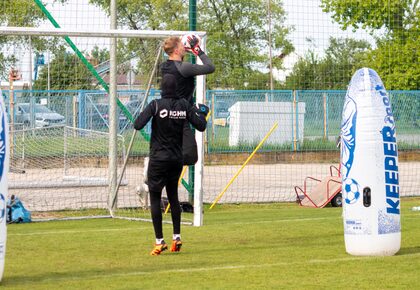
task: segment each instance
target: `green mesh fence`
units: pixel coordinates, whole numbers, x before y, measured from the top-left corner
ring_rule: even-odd
[[[320,0],[296,1],[238,1],[230,0],[198,1],[180,1],[163,6],[161,1],[134,1],[128,6],[117,0],[118,30],[191,30],[206,31],[206,50],[217,70],[206,77],[207,101],[213,112],[209,123],[205,141],[204,202],[212,202],[276,121],[279,125],[227,191],[221,202],[268,202],[294,199],[293,185],[302,185],[305,176],[322,177],[329,174],[330,165],[339,165],[339,151],[335,143],[339,132],[345,91],[354,72],[362,67],[369,67],[378,72],[390,94],[397,125],[402,195],[418,195],[420,170],[419,159],[419,92],[420,86],[418,1],[342,1]],[[21,77],[14,82],[17,103],[41,104],[64,119],[65,125],[79,129],[107,133],[107,95],[102,91],[93,91],[109,83],[109,40],[104,38],[84,38],[72,37],[71,45],[61,37],[35,37],[4,35],[0,41],[0,78],[2,87],[8,97],[10,86],[9,73],[14,72]],[[136,109],[146,87],[160,41],[156,39],[118,38],[118,91],[129,90],[118,95],[121,102]],[[109,1],[63,1],[42,1],[60,27],[84,30],[90,29],[99,31],[109,29]],[[0,26],[45,27],[51,24],[38,0],[4,1],[0,8]],[[138,135],[130,159],[133,179],[141,183],[143,157],[148,154],[148,143],[143,136]],[[16,131],[28,127],[35,130],[49,122],[38,120],[33,112],[15,119]],[[126,144],[131,131],[127,118],[118,113],[119,131]],[[101,86],[86,67],[88,61],[103,79]],[[151,85],[157,92],[159,85],[157,72]],[[41,91],[27,91],[31,87]],[[191,61],[194,57],[184,57]]]
[[[293,186],[300,185],[306,176],[314,176],[321,177],[329,173],[331,164],[338,167],[339,161],[339,150],[335,145],[340,131],[342,109],[346,90],[275,90],[208,90],[206,96],[206,101],[212,112],[206,133],[205,144],[204,201],[211,202],[230,180],[276,121],[280,125],[261,147],[254,157],[228,189],[221,202],[265,202],[293,200],[295,196]],[[50,127],[54,124],[42,124],[28,112],[23,119],[16,109],[22,104],[31,104],[38,105],[43,102],[50,111],[62,117],[63,125],[100,132],[108,132],[107,116],[108,112],[106,92],[98,91],[21,91],[15,91],[15,130],[31,129],[31,120],[35,121],[33,129]],[[417,195],[417,188],[419,169],[417,153],[420,146],[420,91],[389,91],[397,124],[398,143],[401,162],[401,191],[403,195]],[[144,91],[123,91],[118,94],[128,104],[132,104],[131,112],[134,116],[138,111]],[[132,158],[142,158],[148,154],[148,143],[142,136],[138,135],[131,154]],[[132,126],[122,116],[119,120],[119,129],[127,145]],[[28,144],[25,152],[18,155],[36,158],[36,148]],[[95,151],[97,158],[107,159],[107,146]],[[48,150],[39,150],[39,157],[46,157],[50,151],[51,157],[55,157],[53,147]],[[18,171],[22,170],[24,162],[21,157],[11,166]],[[19,144],[23,139],[15,137],[15,148],[24,148]],[[159,96],[159,90],[151,93],[150,100]],[[10,103],[9,91],[4,91],[6,102]],[[33,144],[41,144],[42,140],[36,141],[36,135],[29,135],[34,139]],[[150,124],[146,131],[150,133]],[[240,116],[239,111],[246,113]]]
[[[207,133],[205,179],[204,177],[205,202],[212,202],[235,175],[275,121],[279,121],[279,127],[268,139],[231,185],[220,202],[263,202],[292,200],[296,198],[294,186],[303,184],[303,180],[308,176],[321,178],[332,173],[338,175],[337,170],[332,166],[339,167],[339,149],[336,144],[340,131],[341,117],[346,91],[333,90],[265,91],[218,91],[207,92],[207,101],[212,111]],[[401,195],[418,195],[420,166],[418,153],[420,146],[419,105],[420,91],[390,91],[396,123],[400,158]]]
[[[282,109],[282,114],[289,116],[283,120],[289,123],[288,127],[292,128],[293,118],[292,120],[293,108],[289,105],[293,100],[293,91],[250,91],[242,90],[240,91],[207,91],[207,103],[212,111],[210,121],[208,127],[212,129],[207,131],[207,136],[208,144],[207,149],[209,153],[244,152],[252,151],[262,138],[266,132],[260,130],[263,128],[252,127],[252,123],[258,124],[263,116],[263,112],[258,116],[258,107],[270,106],[270,103],[283,103],[287,106]],[[237,120],[236,109],[240,104],[251,104],[255,109],[248,112],[248,115],[255,115],[246,120],[241,123],[241,120]],[[290,138],[281,144],[264,144],[260,150],[264,151],[281,150],[281,148],[291,148],[294,136],[290,136]],[[228,140],[231,135],[239,134],[240,132],[250,132],[249,138],[241,139],[238,137],[233,140]],[[271,116],[264,121],[272,123],[263,124],[271,127],[276,119],[275,117],[276,111],[270,111]],[[238,126],[237,129],[232,129],[231,122]],[[254,137],[253,132],[258,133]],[[259,104],[255,107],[253,104]]]
[[[228,146],[228,141],[232,107],[238,102],[259,102],[258,106],[270,106],[270,103],[279,102],[293,102],[296,95],[296,102],[305,104],[303,141],[298,151],[319,150],[334,150],[337,139],[340,132],[341,117],[346,91],[320,91],[316,90],[304,91],[247,91],[243,90],[237,91],[215,91],[209,90],[207,94],[207,103],[210,107],[212,112],[207,133],[207,153],[240,152],[244,151],[249,152],[255,147],[246,144],[235,146]],[[416,139],[420,129],[420,91],[389,91],[395,118],[396,118],[400,149],[418,149],[419,145]],[[284,151],[294,150],[294,146],[285,146],[274,148],[264,145],[260,151],[265,151],[279,150]],[[291,108],[290,113],[295,115],[294,119],[298,118],[299,110]],[[296,122],[291,122],[281,125],[293,127]]]

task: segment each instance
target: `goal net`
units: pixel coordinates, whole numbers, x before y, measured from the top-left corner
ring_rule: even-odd
[[[117,41],[119,46],[126,46],[129,51],[117,56],[117,113],[112,117],[109,102],[109,81],[111,65],[109,61],[109,33],[105,32],[87,38],[81,31],[73,30],[54,35],[58,30],[16,27],[14,31],[1,32],[5,35],[4,51],[15,51],[16,63],[21,64],[22,69],[10,68],[17,71],[18,78],[10,80],[3,90],[10,114],[11,153],[10,194],[16,194],[32,213],[35,220],[42,220],[90,217],[111,217],[139,220],[151,220],[148,192],[144,191],[144,159],[149,155],[150,123],[136,135],[131,149],[127,150],[133,132],[132,121],[150,101],[160,97],[158,65],[168,58],[160,48],[165,37],[183,35],[183,31],[137,31],[134,40],[130,32],[121,31]],[[189,167],[180,181],[179,196],[186,209],[182,216],[182,223],[192,224],[195,218],[200,226],[202,218],[194,216],[191,210],[194,206],[201,208],[201,199],[193,193],[201,194],[201,174],[196,174]],[[117,192],[113,192],[109,155],[111,146],[115,146],[117,154],[117,177],[121,180]],[[204,103],[204,77],[198,77],[197,81],[196,98]],[[28,57],[38,63],[36,79],[25,80],[33,69],[24,70],[25,65],[34,68],[34,63],[24,63]],[[110,132],[112,118],[116,119],[117,127],[116,144]],[[47,52],[42,52],[43,61],[38,46],[40,42],[52,44]],[[164,214],[164,222],[171,222],[170,209],[168,213]],[[196,166],[195,172],[201,172],[202,164],[201,160]],[[201,133],[196,135],[199,145],[203,143]],[[201,33],[203,37],[202,47],[205,48],[205,35]],[[202,216],[202,211],[198,210],[195,215]],[[74,36],[73,40],[67,37],[68,33]],[[134,53],[134,47],[141,48]]]
[[[14,130],[10,132],[11,136],[11,169],[9,180],[9,193],[20,197],[24,201],[27,208],[32,211],[34,220],[93,216],[110,216],[107,210],[108,196],[108,153],[109,133],[76,128],[65,126],[55,126],[51,127]],[[125,152],[123,136],[119,135],[118,140],[118,161],[122,162]],[[128,186],[126,177],[123,181],[122,186]]]
[[[281,90],[269,91],[260,90],[234,91],[208,90],[207,99],[211,107],[212,113],[207,134],[204,174],[204,193],[203,198],[205,203],[213,203],[222,192],[223,194],[218,203],[294,202],[297,197],[293,186],[303,187],[305,178],[312,177],[320,180],[331,175],[338,176],[340,165],[340,151],[336,144],[340,132],[341,114],[346,90],[324,91]],[[417,127],[410,118],[412,112],[401,99],[413,104],[417,104],[420,94],[416,92],[395,91],[389,90],[389,95],[393,102],[393,112],[397,117],[397,137],[399,149],[399,181],[401,196],[418,196],[420,165],[418,152],[420,137]],[[250,161],[242,167],[274,122],[278,122],[279,126],[262,145]],[[314,186],[317,181],[313,181],[309,186]]]
[[[197,3],[198,29],[206,32],[203,44],[217,72],[196,80],[196,101],[206,103],[212,111],[205,134],[196,134],[200,155],[198,165],[185,171],[179,187],[181,201],[195,204],[194,216],[189,213],[183,214],[183,221],[201,225],[208,206],[216,201],[221,204],[275,202],[293,202],[297,198],[293,186],[302,186],[305,178],[309,176],[319,179],[338,172],[340,154],[336,144],[340,130],[342,111],[347,87],[354,72],[363,66],[377,70],[389,94],[395,118],[399,153],[400,196],[418,196],[420,169],[420,123],[419,50],[415,50],[419,42],[417,12],[418,4],[407,5],[399,3],[391,6],[372,1],[363,6],[348,2],[308,0],[302,1],[260,1],[243,1],[236,6],[242,13],[237,13],[219,1]],[[0,75],[2,89],[8,105],[13,135],[12,182],[21,187],[12,189],[33,211],[60,211],[61,216],[104,216],[148,220],[150,216],[147,195],[143,190],[144,160],[149,150],[150,125],[136,135],[131,150],[127,151],[132,135],[132,120],[149,101],[159,97],[159,70],[154,64],[166,61],[167,55],[158,51],[162,39],[170,35],[179,35],[188,29],[188,5],[180,2],[169,7],[154,3],[148,9],[149,13],[138,13],[144,6],[142,1],[135,1],[129,6],[117,4],[119,30],[111,33],[117,40],[116,66],[111,66],[110,55],[109,7],[107,1],[43,1],[48,5],[40,9],[39,0],[25,0],[20,7],[15,1],[4,1],[5,5],[0,6]],[[110,67],[117,67],[116,86],[119,105],[115,116],[110,113]],[[113,169],[123,178],[117,194],[112,191]],[[114,144],[118,157],[117,165],[109,169],[111,148],[106,144]],[[110,136],[112,119],[117,120],[117,133]],[[274,124],[278,124],[271,134],[266,136]],[[165,214],[163,219],[170,222],[170,214]],[[342,11],[352,11],[349,16]]]

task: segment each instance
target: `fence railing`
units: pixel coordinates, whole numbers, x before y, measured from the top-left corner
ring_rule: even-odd
[[[278,142],[268,142],[259,150],[266,151],[277,151],[336,150],[335,143],[340,131],[341,115],[346,91],[342,90],[238,90],[207,90],[206,101],[212,112],[207,131],[206,153],[250,152],[255,146],[264,134],[265,127],[270,126],[275,118],[280,118],[279,131]],[[108,95],[105,91],[71,90],[32,91],[28,90],[3,90],[10,118],[11,107],[13,103],[13,126],[34,128],[51,126],[56,124],[98,131],[108,131]],[[399,145],[402,149],[420,149],[420,91],[389,91],[394,115],[396,120]],[[117,93],[121,101],[134,116],[139,113],[144,96],[145,90],[124,90]],[[130,122],[122,113],[118,111],[118,126],[120,135],[132,128]],[[160,97],[160,91],[151,89],[148,101]],[[248,110],[246,114],[239,115],[238,110]],[[266,114],[277,115],[276,117],[267,117]],[[150,124],[146,131],[150,132]]]
[[[10,123],[14,126],[22,126],[32,128],[46,127],[58,124],[70,126],[76,128],[87,129],[101,131],[108,131],[109,127],[109,112],[108,95],[105,91],[97,90],[61,90],[39,91],[35,90],[31,91],[27,90],[4,90],[3,92],[9,116]],[[126,106],[132,115],[138,114],[144,97],[145,91],[141,90],[126,90],[118,92],[118,97]],[[130,122],[124,114],[118,109],[118,125],[120,133],[130,127]],[[149,100],[160,96],[160,91],[152,89],[149,94]],[[12,113],[13,118],[10,117]]]
[[[232,126],[232,117],[237,123],[246,122],[246,113],[239,121],[234,105],[240,102],[252,102],[255,110],[247,112],[251,117],[254,127],[250,124],[241,130],[257,131],[262,128],[257,124],[264,119],[258,117],[260,108],[264,107],[268,114],[275,107],[274,103],[284,103],[283,109],[290,102],[289,113],[292,116],[290,120],[284,119],[284,123],[278,126],[289,126],[292,132],[290,139],[281,146],[274,147],[269,144],[263,146],[261,150],[296,150],[300,151],[309,150],[336,150],[335,144],[340,131],[341,117],[346,91],[342,90],[305,90],[287,91],[283,90],[273,91],[240,91],[208,90],[207,95],[207,101],[213,113],[207,133],[208,144],[207,146],[208,152],[248,152],[252,149],[256,142],[246,142],[240,143],[236,146],[227,143],[231,135],[237,134]],[[407,149],[420,148],[420,91],[389,91],[399,139],[400,148]],[[298,108],[304,108],[304,112],[300,112]],[[277,112],[281,115],[286,112]]]

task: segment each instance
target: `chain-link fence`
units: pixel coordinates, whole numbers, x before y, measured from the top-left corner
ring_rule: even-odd
[[[289,105],[286,111],[279,109],[278,114],[287,114],[289,118],[283,119],[280,126],[289,127],[290,131],[296,131],[295,135],[291,134],[289,139],[284,146],[276,147],[275,150],[280,151],[336,150],[336,142],[340,132],[341,122],[341,117],[346,91],[315,90],[281,91],[233,91],[209,90],[207,94],[207,103],[211,107],[212,113],[207,133],[207,153],[240,152],[250,152],[254,148],[245,142],[239,146],[228,146],[229,134],[234,134],[231,128],[231,119],[236,117],[235,105],[239,103],[254,102],[254,110],[249,112],[254,121],[258,121],[258,106],[270,106],[281,102],[284,106]],[[420,91],[389,91],[394,115],[396,119],[399,144],[400,149],[414,150],[419,148],[420,130]],[[261,150],[273,152],[274,148],[269,149],[270,146],[263,146]],[[304,111],[299,112],[299,107],[292,104],[301,104]],[[256,123],[250,130],[259,131]],[[302,122],[295,122],[300,118]],[[299,129],[299,125],[304,127]],[[298,141],[296,146],[293,144]]]
[[[228,144],[230,134],[234,134],[231,129],[231,119],[236,117],[235,107],[242,103],[272,104],[279,103],[284,105],[278,112],[274,111],[270,113],[288,115],[282,121],[281,127],[288,127],[290,132],[290,139],[282,146],[273,148],[263,147],[263,151],[278,151],[333,150],[340,130],[341,116],[346,91],[297,90],[263,91],[257,90],[208,90],[207,95],[207,103],[212,111],[207,132],[207,153],[240,152],[248,152],[253,149],[254,142],[247,142],[233,146]],[[108,132],[109,128],[109,113],[108,94],[102,91],[40,91],[14,90],[13,95],[13,123],[11,118],[11,124],[16,127],[35,128],[63,125],[84,129]],[[420,116],[420,91],[389,91],[395,117],[397,124],[399,148],[411,150],[419,148]],[[141,108],[145,92],[141,90],[118,91],[119,98],[133,116],[137,116]],[[131,121],[118,109],[118,126],[120,135],[132,128]],[[11,105],[10,91],[4,90],[4,94],[9,114]],[[160,97],[160,91],[152,89],[149,94],[148,101]],[[299,112],[299,106],[292,105],[300,104],[304,111]],[[150,133],[150,123],[145,132]],[[248,129],[258,131],[257,127]]]
[[[11,125],[17,128],[21,127],[30,128],[39,128],[57,125],[65,125],[77,128],[109,132],[109,113],[108,94],[103,91],[77,90],[71,91],[39,91],[17,90],[12,91],[4,90],[3,92],[10,118],[13,113],[13,118],[9,119]],[[118,97],[130,113],[135,117],[140,111],[144,97],[145,91],[141,90],[118,91]],[[132,127],[129,119],[118,109],[118,123],[119,133],[124,133],[127,129]],[[156,98],[160,96],[160,91],[153,89],[149,93],[149,100]],[[150,134],[150,126],[148,126],[145,131]],[[13,94],[13,99],[11,99],[11,94]]]
[[[419,158],[419,40],[418,1],[365,1],[362,6],[354,1],[330,1],[326,0],[288,1],[202,1],[196,4],[179,1],[170,5],[139,0],[128,6],[117,1],[118,29],[132,32],[161,30],[206,31],[205,50],[215,67],[215,73],[206,76],[207,102],[212,110],[205,141],[204,200],[209,202],[224,187],[275,122],[279,125],[240,175],[222,202],[292,200],[293,185],[300,184],[306,175],[324,176],[330,164],[338,164],[339,154],[336,141],[340,128],[345,91],[354,72],[362,67],[368,67],[377,71],[390,95],[396,121],[400,162],[401,192],[404,196],[418,194]],[[19,27],[24,33],[4,33],[0,41],[0,84],[6,96],[13,131],[24,130],[35,131],[59,126],[104,133],[109,132],[109,96],[105,92],[110,84],[110,40],[100,37],[43,36],[26,34],[31,28],[60,27],[65,30],[84,30],[97,31],[110,29],[108,1],[89,1],[85,0],[5,1],[0,7],[0,22],[3,27]],[[117,86],[119,101],[125,105],[128,113],[136,115],[150,79],[152,98],[159,97],[159,70],[153,71],[155,60],[162,63],[168,57],[158,49],[162,43],[162,38],[144,38],[120,36],[117,41],[117,80],[112,84]],[[148,154],[149,124],[145,131],[137,136],[130,154],[132,180],[141,183],[142,158]],[[127,146],[132,126],[127,115],[117,111],[118,131]],[[193,55],[187,55],[183,61],[198,61]],[[188,192],[191,188],[194,172],[190,173]],[[147,7],[147,13],[137,13]],[[108,154],[100,150],[98,154]]]

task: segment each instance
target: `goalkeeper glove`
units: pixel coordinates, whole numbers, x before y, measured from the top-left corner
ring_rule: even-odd
[[[201,49],[199,45],[199,40],[195,35],[191,35],[190,37],[189,35],[187,39],[190,46],[190,51],[196,56],[200,56],[204,53]]]
[[[203,104],[197,104],[198,108],[198,112],[204,115],[205,118],[208,115],[209,111],[209,107]]]

